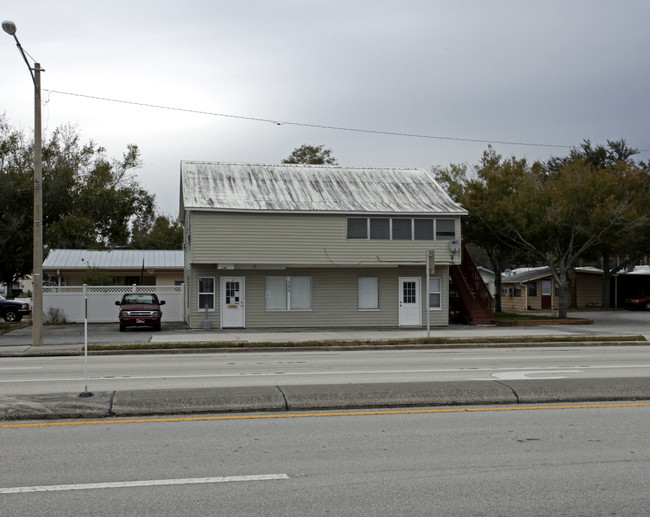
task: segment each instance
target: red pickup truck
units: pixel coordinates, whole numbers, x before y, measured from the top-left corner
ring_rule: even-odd
[[[114,303],[120,307],[119,314],[119,331],[124,332],[128,326],[149,326],[160,332],[162,315],[161,306],[165,304],[165,300],[159,301],[156,294],[146,293],[126,293],[121,300]]]

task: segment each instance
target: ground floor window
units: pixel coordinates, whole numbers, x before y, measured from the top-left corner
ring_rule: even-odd
[[[312,284],[311,277],[289,276],[290,277],[268,276],[266,279],[265,298],[267,311],[307,310],[311,310],[312,290]]]
[[[198,299],[199,310],[205,310],[206,305],[211,312],[215,309],[215,277],[199,277],[198,282],[199,286]]]
[[[429,309],[442,309],[442,282],[440,277],[431,277],[429,280]]]
[[[358,280],[358,308],[361,310],[375,310],[379,309],[379,302],[378,298],[379,294],[378,289],[378,278],[374,277],[360,277]]]

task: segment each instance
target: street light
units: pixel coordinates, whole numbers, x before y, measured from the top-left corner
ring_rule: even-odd
[[[16,24],[11,21],[2,21],[2,28],[5,32],[13,37],[24,60],[27,65],[34,83],[35,99],[34,174],[33,260],[32,330],[33,340],[33,346],[39,346],[43,344],[42,328],[43,324],[43,279],[42,275],[43,253],[42,201],[42,140],[41,117],[41,95],[40,72],[44,71],[36,61],[32,68],[16,35]]]

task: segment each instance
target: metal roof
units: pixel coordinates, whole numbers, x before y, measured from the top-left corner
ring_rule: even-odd
[[[43,269],[85,269],[89,267],[98,267],[104,269],[113,269],[126,270],[131,269],[138,270],[142,268],[144,260],[144,269],[184,269],[184,252],[180,250],[109,250],[103,251],[79,249],[51,249],[48,254],[43,264]]]
[[[353,168],[307,165],[260,165],[181,161],[181,213],[185,210],[207,210],[237,212],[282,212],[384,214],[465,215],[466,211],[449,197],[429,172],[423,169],[381,168]]]
[[[542,278],[547,277],[551,275],[551,269],[547,266],[542,267],[532,268],[521,268],[509,274],[505,273],[502,274],[502,283],[524,283],[528,281],[536,280]],[[584,273],[602,275],[603,271],[599,269],[590,267],[576,267],[575,271],[579,273]]]

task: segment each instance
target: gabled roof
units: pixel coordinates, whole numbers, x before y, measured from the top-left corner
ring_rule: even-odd
[[[467,212],[452,200],[438,184],[430,173],[423,169],[375,168],[352,168],[306,165],[260,165],[181,161],[181,219],[185,210],[203,210],[237,212],[271,212],[286,213],[297,212],[320,213],[437,215],[463,215]]]
[[[43,264],[43,268],[48,270],[57,269],[85,269],[89,267],[96,267],[104,269],[135,270],[140,270],[144,265],[145,269],[184,269],[184,252],[180,250],[108,250],[104,251],[79,249],[51,249],[48,254]]]

